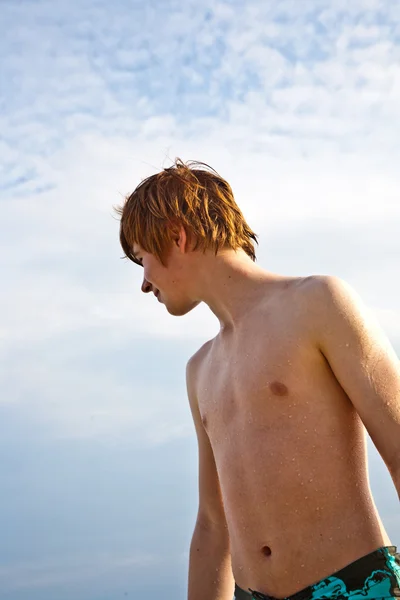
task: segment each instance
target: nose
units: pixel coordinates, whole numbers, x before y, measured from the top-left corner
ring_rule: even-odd
[[[144,277],[143,282],[141,287],[141,291],[145,293],[148,293],[152,291],[152,286]]]

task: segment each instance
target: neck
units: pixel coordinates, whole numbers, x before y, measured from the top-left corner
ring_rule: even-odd
[[[272,285],[282,279],[282,276],[271,273],[256,265],[243,250],[226,250],[219,252],[216,257],[213,253],[202,254],[201,258],[196,266],[196,292],[197,299],[206,303],[219,320],[221,331],[234,330],[250,310],[272,293]]]

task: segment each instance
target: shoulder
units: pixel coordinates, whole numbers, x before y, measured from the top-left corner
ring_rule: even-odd
[[[333,299],[345,294],[355,296],[356,294],[349,284],[339,277],[332,275],[319,275],[281,277],[277,282],[276,291],[273,295],[272,302],[273,306],[278,309],[281,314],[284,310],[288,317],[292,314],[297,318],[304,313],[304,316],[319,307],[324,307],[329,298]]]
[[[283,285],[279,291],[282,292],[277,294],[278,301],[281,302],[286,300],[288,308],[292,308],[294,312],[298,317],[300,309],[304,308],[305,313],[309,313],[312,306],[323,301],[324,295],[329,294],[329,290],[335,286],[335,280],[340,279],[330,275],[310,275],[308,276],[288,277],[283,279]]]
[[[312,275],[304,277],[298,278],[298,281],[294,282],[293,292],[290,296],[290,304],[296,318],[305,328],[311,338],[318,337],[320,328],[326,326],[326,323],[330,321],[330,316],[333,310],[337,298],[344,295],[345,291],[350,287],[345,281],[338,277],[333,275]]]
[[[330,294],[336,291],[348,289],[350,290],[351,286],[344,280],[338,276],[325,274],[323,275],[319,274],[317,275],[313,275],[297,278],[296,287],[303,295],[307,296],[309,300],[313,299],[318,299],[320,295]]]
[[[341,283],[345,284],[344,280],[334,275],[319,275],[297,276],[289,276],[281,277],[278,282],[278,292],[287,292],[290,294],[298,294],[299,296],[310,297],[313,295],[326,292],[332,287]]]
[[[186,366],[186,371],[187,377],[194,379],[197,375],[202,365],[209,354],[213,343],[214,339],[211,339],[204,343],[189,359]]]
[[[316,275],[309,278],[308,283],[305,287],[304,296],[307,309],[309,329],[315,334],[315,338],[320,348],[323,338],[337,339],[341,335],[349,335],[349,328],[362,334],[364,329],[370,324],[371,328],[376,321],[370,308],[352,285],[340,277],[332,275]]]
[[[208,354],[213,340],[209,340],[200,347],[189,359],[186,366],[186,383],[188,396],[193,414],[199,417],[198,410],[197,391],[200,371],[202,366],[203,365]]]
[[[313,308],[325,309],[332,305],[338,304],[347,300],[348,302],[361,303],[361,297],[350,284],[339,276],[331,275],[314,275],[304,279],[304,293],[308,301],[313,303]]]

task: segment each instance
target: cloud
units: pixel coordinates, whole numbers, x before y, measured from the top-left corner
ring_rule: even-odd
[[[85,442],[98,448],[125,447],[129,439],[136,441],[131,460],[144,466],[133,480],[139,490],[148,483],[143,472],[168,473],[178,459],[166,451],[180,442],[180,457],[195,438],[186,396],[184,368],[189,355],[218,332],[218,322],[204,305],[182,318],[172,318],[156,300],[140,293],[142,270],[121,259],[117,223],[111,209],[145,177],[170,164],[175,157],[205,161],[229,181],[246,218],[259,235],[258,263],[270,271],[293,275],[338,274],[354,286],[377,317],[398,353],[400,348],[398,260],[400,219],[397,124],[400,104],[400,7],[388,0],[319,0],[225,1],[132,3],[116,0],[112,7],[104,0],[76,2],[42,0],[2,3],[2,34],[0,42],[4,86],[0,119],[1,268],[0,321],[1,440],[9,450],[1,471],[10,483],[2,502],[11,502],[15,485],[31,498],[36,484],[24,481],[20,469],[10,469],[18,447],[29,454],[48,443],[49,455],[66,443],[75,465],[80,464],[79,450]],[[26,588],[61,589],[66,581],[87,582],[100,570],[126,570],[141,556],[123,552],[107,557],[28,561],[16,550],[20,563],[2,567],[2,582],[25,581]],[[373,485],[391,532],[398,531],[398,518],[392,517],[388,479],[381,487],[382,464],[372,459]],[[51,493],[44,500],[50,515],[55,515]],[[144,516],[137,491],[133,503]],[[152,449],[159,454],[150,465],[149,454]],[[114,466],[123,461],[122,455],[114,458]],[[173,556],[185,557],[182,547]]]
[[[272,271],[296,274],[335,273],[351,282],[372,307],[385,312],[385,326],[393,342],[398,343],[397,325],[399,284],[392,274],[397,265],[399,206],[396,200],[396,179],[378,171],[364,172],[360,159],[345,162],[338,158],[333,166],[325,158],[313,161],[280,160],[267,156],[231,155],[217,145],[209,147],[203,142],[179,141],[172,143],[167,153],[153,150],[153,142],[141,138],[141,161],[134,157],[137,143],[119,138],[110,139],[85,134],[48,162],[57,190],[31,195],[8,203],[9,210],[3,222],[5,251],[0,259],[9,293],[0,295],[0,331],[9,353],[14,357],[24,348],[25,361],[10,369],[7,381],[32,381],[26,388],[38,389],[43,382],[50,389],[60,387],[65,393],[66,410],[58,409],[58,421],[69,431],[95,433],[96,427],[77,426],[83,406],[78,389],[86,390],[87,414],[93,415],[101,397],[114,399],[107,411],[114,416],[96,418],[109,430],[134,424],[134,420],[128,419],[124,405],[133,407],[129,386],[120,389],[117,377],[93,371],[89,374],[77,364],[68,372],[69,382],[63,382],[63,341],[68,334],[73,334],[76,346],[69,351],[96,355],[105,344],[110,348],[109,361],[113,364],[112,349],[131,344],[133,361],[139,349],[135,339],[163,340],[192,340],[192,350],[218,332],[218,322],[204,305],[183,318],[172,318],[155,299],[140,293],[142,270],[121,258],[122,252],[118,242],[118,222],[113,216],[112,205],[119,203],[140,179],[156,171],[172,152],[188,158],[200,158],[213,165],[230,181],[246,217],[260,236],[258,259],[261,265]],[[44,348],[39,380],[34,358],[38,344]],[[15,398],[30,397],[19,386]],[[122,403],[119,410],[116,404],[116,389]],[[48,367],[59,355],[58,366]],[[13,395],[10,391],[4,398],[8,403]],[[100,436],[106,434],[101,425],[97,431]],[[148,422],[158,418],[149,413]],[[164,427],[161,415],[159,427]]]
[[[290,1],[261,4],[255,0],[245,3],[174,3],[150,8],[140,4],[126,5],[121,0],[115,4],[111,20],[105,1],[81,3],[77,18],[69,3],[61,0],[57,3],[57,16],[52,17],[51,5],[43,0],[39,3],[5,4],[3,48],[7,56],[5,76],[8,82],[2,123],[3,145],[10,156],[17,150],[23,174],[12,179],[16,189],[35,168],[36,157],[46,160],[83,132],[136,137],[139,132],[150,137],[161,132],[172,137],[178,128],[183,133],[208,117],[205,134],[213,131],[216,123],[225,122],[231,135],[245,123],[248,133],[240,139],[247,145],[254,134],[279,132],[291,136],[290,146],[300,154],[305,151],[318,154],[312,142],[316,138],[323,147],[330,141],[337,149],[365,154],[372,152],[377,141],[386,152],[396,151],[396,138],[391,124],[396,117],[399,97],[398,74],[398,9],[390,2],[354,2],[350,4],[307,1],[300,4]],[[5,173],[18,167],[15,157]]]

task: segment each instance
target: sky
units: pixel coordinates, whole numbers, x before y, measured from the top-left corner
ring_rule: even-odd
[[[246,219],[259,236],[258,263],[268,270],[294,276],[329,273],[347,280],[365,301],[400,355],[400,227],[398,125],[400,114],[400,5],[389,0],[201,0],[153,0],[146,2],[119,0],[1,0],[0,49],[0,274],[0,600],[104,600],[146,597],[179,600],[186,598],[189,547],[197,512],[197,442],[186,395],[185,364],[198,347],[217,333],[220,324],[204,304],[182,318],[172,317],[155,298],[140,293],[142,270],[122,258],[114,207],[144,179],[179,158],[207,162],[229,181]],[[400,544],[399,500],[384,463],[369,438],[368,446],[371,487],[379,513],[394,545]]]

